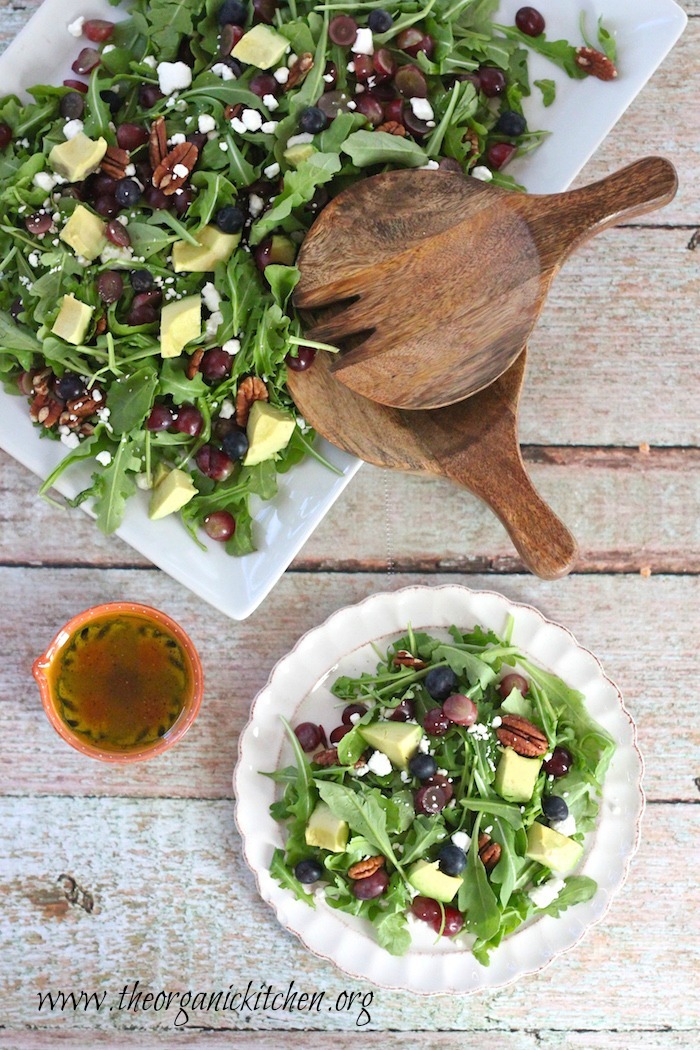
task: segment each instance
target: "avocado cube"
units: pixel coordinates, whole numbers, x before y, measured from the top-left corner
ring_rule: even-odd
[[[310,158],[318,150],[310,143],[297,143],[286,149],[283,154],[284,160],[292,167],[298,168],[302,163]]]
[[[439,870],[439,862],[430,862],[421,860],[412,865],[407,874],[408,882],[423,895],[443,903],[449,903],[453,900],[463,881],[462,876],[449,876]]]
[[[334,815],[327,804],[323,802],[319,802],[312,813],[305,830],[305,840],[307,845],[314,846],[336,853],[343,853],[347,845],[349,832],[348,824]]]
[[[260,69],[268,69],[280,62],[290,47],[290,41],[266,24],[258,23],[242,36],[231,52],[231,56],[244,63],[255,66]]]
[[[185,505],[198,493],[190,475],[181,469],[172,469],[157,485],[152,492],[148,515],[151,520],[158,520],[180,509]]]
[[[582,845],[543,824],[536,822],[527,830],[527,847],[525,856],[549,868],[557,874],[564,874],[570,872],[579,862],[583,853]]]
[[[197,294],[165,304],[161,312],[160,346],[162,358],[173,358],[179,356],[187,343],[197,338],[201,332],[201,297]]]
[[[172,256],[173,260],[173,268],[175,272],[208,272],[214,270],[218,262],[227,262],[241,238],[240,233],[232,234],[225,234],[212,225],[207,225],[195,235],[195,239],[200,243],[196,246],[186,241],[178,241],[173,244]]]
[[[79,345],[83,342],[95,309],[76,299],[70,293],[63,296],[60,309],[51,330],[54,335],[74,345]]]
[[[373,724],[357,726],[359,733],[369,744],[387,756],[394,767],[406,770],[409,761],[417,751],[419,743],[423,735],[423,729],[417,724],[392,721],[379,721]]]
[[[254,402],[251,408],[246,429],[249,443],[249,447],[243,462],[243,466],[253,466],[268,459],[286,447],[294,431],[296,423],[293,417],[267,402],[259,400]]]
[[[542,763],[542,758],[528,758],[520,755],[511,748],[506,748],[499,761],[494,781],[494,788],[505,801],[523,803],[528,802],[532,796]]]
[[[48,159],[54,171],[72,183],[84,180],[88,174],[96,170],[107,150],[107,141],[101,137],[96,140],[92,140],[81,131],[71,139],[56,145],[51,149]]]
[[[89,261],[93,261],[102,251],[106,247],[105,225],[101,219],[80,203],[75,209],[58,236],[73,249],[75,253]]]

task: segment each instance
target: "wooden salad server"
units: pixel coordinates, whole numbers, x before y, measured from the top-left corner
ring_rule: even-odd
[[[424,473],[448,478],[480,497],[502,521],[527,568],[543,579],[556,579],[570,572],[578,550],[573,536],[538,494],[525,470],[516,433],[518,405],[527,356],[524,349],[509,369],[489,387],[460,404],[429,411],[406,411],[387,407],[362,397],[335,380],[330,355],[318,354],[312,366],[304,372],[288,371],[287,384],[300,412],[311,425],[334,445],[376,465],[418,474]]]
[[[307,331],[308,339],[342,346],[330,366],[334,378],[358,394],[386,405],[407,409],[432,409],[455,403],[488,386],[514,362],[536,323],[550,285],[564,260],[578,245],[610,226],[670,203],[678,187],[675,168],[661,157],[648,157],[582,189],[546,196],[507,191],[452,172],[417,170],[393,171],[356,182],[327,205],[304,240],[297,262],[302,275],[293,297],[297,308],[307,310],[337,306]]]

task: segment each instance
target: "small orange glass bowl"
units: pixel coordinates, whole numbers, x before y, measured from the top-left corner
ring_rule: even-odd
[[[123,764],[146,760],[161,754],[180,740],[194,722],[201,704],[204,682],[201,661],[191,639],[174,620],[161,611],[143,604],[131,602],[112,602],[89,608],[72,618],[58,631],[45,652],[34,661],[32,671],[39,687],[43,706],[50,723],[63,739],[82,754],[107,762]],[[187,685],[179,712],[167,730],[148,742],[121,747],[101,746],[67,723],[61,713],[63,705],[59,699],[57,687],[58,671],[71,644],[86,627],[94,625],[96,621],[115,621],[120,618],[139,619],[148,622],[160,632],[159,637],[168,636],[167,644],[175,643],[184,660]],[[123,681],[118,664],[108,667],[117,680]]]

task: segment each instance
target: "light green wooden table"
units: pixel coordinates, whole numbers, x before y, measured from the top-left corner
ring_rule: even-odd
[[[698,437],[700,106],[700,1],[686,0],[690,21],[686,34],[586,169],[586,181],[647,153],[661,152],[677,164],[682,189],[670,208],[596,239],[568,265],[558,280],[533,340],[522,414],[522,438],[536,483],[580,540],[581,559],[569,579],[548,585],[525,575],[501,527],[478,502],[448,484],[363,469],[261,609],[244,624],[228,621],[118,541],[101,537],[83,514],[67,514],[36,500],[36,479],[0,453],[0,585],[4,660],[0,677],[0,1048],[244,1047],[250,1050],[419,1047],[514,1050],[687,1050],[700,1045],[699,953],[700,785],[698,672],[700,451]],[[356,982],[305,951],[258,898],[234,828],[231,778],[239,730],[272,665],[302,634],[337,608],[372,593],[417,582],[455,582],[500,590],[570,627],[621,687],[637,723],[647,766],[643,840],[626,885],[605,920],[577,948],[548,969],[501,992],[462,998],[420,998]],[[28,668],[58,626],[83,607],[115,597],[145,601],[170,612],[189,631],[202,654],[208,686],[200,717],[184,743],[157,761],[119,770],[86,760],[61,743],[43,716]],[[281,990],[325,991],[320,1014],[258,1008],[250,999],[241,1011],[192,1013],[186,1026],[175,1027],[176,1013],[117,1009],[122,989],[138,989]],[[102,1010],[39,1011],[39,991],[107,992]],[[24,24],[37,0],[0,0],[0,47]],[[369,1023],[358,1000],[344,1010],[348,992],[364,996]]]

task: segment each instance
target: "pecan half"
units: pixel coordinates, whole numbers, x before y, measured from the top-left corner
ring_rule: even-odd
[[[350,879],[357,880],[371,876],[385,864],[385,859],[382,855],[378,855],[364,859],[354,864],[349,868],[347,874]]]
[[[197,161],[199,152],[195,144],[186,141],[178,144],[169,151],[155,170],[152,177],[152,184],[167,196],[172,195],[186,183]]]
[[[45,368],[32,373],[32,390],[35,395],[48,395],[50,382],[53,377],[53,373],[51,368]]]
[[[269,394],[266,385],[259,377],[249,376],[242,380],[237,390],[235,417],[236,423],[240,426],[246,426],[251,406],[257,400],[269,401]]]
[[[187,363],[185,370],[185,374],[188,380],[193,380],[198,373],[201,361],[204,355],[204,348],[199,348],[194,350]]]
[[[520,755],[526,757],[535,757],[543,755],[547,752],[549,746],[545,734],[538,728],[526,719],[518,715],[509,714],[503,717],[502,724],[496,731],[499,742],[506,747],[510,747]]]
[[[397,666],[404,666],[418,670],[423,669],[428,665],[425,662],[418,658],[413,656],[408,650],[399,650],[394,656],[392,663]]]
[[[44,395],[38,395],[32,403],[30,407],[30,418],[34,421],[40,423],[47,429],[52,427],[59,419],[64,408],[61,403]]]
[[[151,167],[155,170],[162,163],[168,152],[166,126],[164,116],[159,116],[151,125],[149,135],[149,146],[148,150]]]
[[[285,92],[286,92],[299,85],[306,77],[314,65],[313,56],[311,53],[302,53],[297,59],[290,69],[288,79],[284,87]]]
[[[478,846],[479,856],[487,871],[491,871],[496,865],[500,859],[501,853],[501,846],[496,842],[492,841],[489,835],[485,833],[480,833],[478,841]]]
[[[336,765],[338,761],[338,752],[336,747],[323,750],[315,754],[312,759],[315,764],[326,767]]]
[[[590,75],[604,81],[614,80],[618,75],[617,70],[612,60],[603,53],[595,49],[587,47],[579,47],[576,51],[575,61],[576,65]]]
[[[127,151],[115,146],[108,146],[100,164],[100,170],[110,177],[118,180],[124,178],[126,174],[126,169],[130,162],[130,156]]]
[[[406,129],[401,123],[394,121],[388,121],[378,126],[375,130],[379,132],[384,132],[399,137],[406,137]]]

